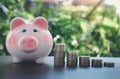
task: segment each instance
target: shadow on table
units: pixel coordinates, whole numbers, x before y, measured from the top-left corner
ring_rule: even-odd
[[[50,77],[51,69],[51,67],[50,66],[46,64],[42,64],[28,63],[23,63],[21,64],[11,64],[7,65],[6,70],[6,79],[49,79],[51,78],[47,78]]]

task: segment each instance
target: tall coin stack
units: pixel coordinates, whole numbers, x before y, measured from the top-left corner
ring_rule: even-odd
[[[78,55],[79,54],[75,51],[69,51],[67,55],[67,66],[70,67],[77,67]]]
[[[56,43],[55,46],[54,59],[54,66],[64,66],[65,64],[65,59],[66,45],[64,44]]]
[[[79,57],[79,66],[82,67],[89,67],[90,65],[90,57],[88,56],[83,56]]]

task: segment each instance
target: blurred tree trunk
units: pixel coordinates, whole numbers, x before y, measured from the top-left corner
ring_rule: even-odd
[[[26,8],[24,9],[33,13],[34,11],[34,14],[38,14],[38,9],[36,3],[35,4],[34,0],[26,0],[25,3],[24,8]]]
[[[100,0],[93,8],[85,17],[85,19],[86,19],[90,18],[88,17],[92,15],[92,14],[103,1],[104,0]]]

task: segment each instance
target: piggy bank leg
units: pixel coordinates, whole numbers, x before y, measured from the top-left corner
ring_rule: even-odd
[[[38,64],[43,64],[44,62],[44,58],[46,57],[42,57],[36,60],[37,65]]]
[[[22,60],[16,57],[13,57],[13,62],[16,63],[21,63],[22,61]]]

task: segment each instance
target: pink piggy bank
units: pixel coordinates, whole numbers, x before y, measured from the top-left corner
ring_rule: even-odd
[[[8,51],[13,57],[13,62],[15,63],[19,63],[23,61],[32,61],[38,63],[42,63],[44,62],[44,58],[49,55],[49,54],[51,51],[53,44],[52,36],[51,35],[49,31],[48,30],[48,24],[47,20],[43,17],[38,17],[31,23],[27,23],[24,21],[25,20],[19,17],[17,17],[15,18],[11,21],[10,27],[10,31],[7,36],[6,41],[6,47]]]

